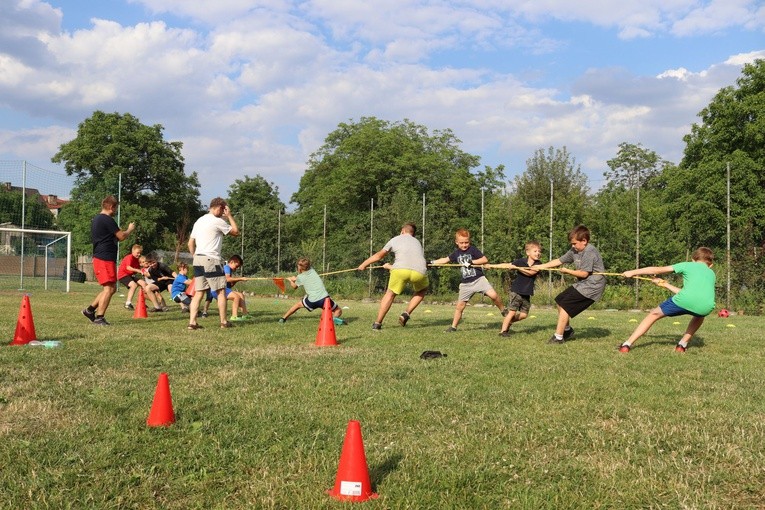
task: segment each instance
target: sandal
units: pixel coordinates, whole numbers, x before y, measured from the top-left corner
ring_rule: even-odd
[[[223,329],[232,328],[233,326],[233,324],[232,323],[227,321],[228,322],[222,323],[220,324],[220,328]]]
[[[187,329],[191,331],[201,329],[203,329],[204,328],[200,325],[196,324],[189,324],[187,327]]]

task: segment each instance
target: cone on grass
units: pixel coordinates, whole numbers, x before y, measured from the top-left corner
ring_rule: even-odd
[[[326,492],[331,496],[339,500],[361,502],[371,498],[377,498],[378,494],[372,491],[371,483],[361,434],[360,423],[356,420],[350,420],[347,428],[336,477],[334,488]]]
[[[133,316],[134,319],[139,318],[148,318],[147,311],[145,300],[145,297],[143,289],[139,289],[139,293],[136,307]]]
[[[25,345],[32,341],[37,340],[29,297],[29,296],[25,294],[22,299],[17,321],[14,337],[10,345]]]
[[[168,426],[175,422],[175,418],[170,391],[168,377],[166,373],[161,373],[158,380],[154,398],[150,412],[147,421],[147,425],[151,427]]]
[[[319,328],[317,333],[315,345],[318,346],[331,346],[338,345],[336,335],[331,307],[330,303],[331,301],[329,297],[325,298]]]

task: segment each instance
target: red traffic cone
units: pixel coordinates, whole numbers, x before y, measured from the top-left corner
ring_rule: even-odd
[[[17,321],[17,323],[14,338],[10,345],[24,345],[37,339],[34,324],[29,297],[29,296],[25,294],[22,299]]]
[[[188,296],[193,297],[195,293],[195,280],[193,276],[191,279],[191,283],[187,286],[185,292]]]
[[[315,345],[318,346],[331,346],[338,345],[336,335],[331,307],[330,303],[331,301],[329,297],[325,298],[321,319],[317,335]]]
[[[175,422],[175,418],[170,391],[168,377],[166,373],[160,373],[152,406],[147,421],[147,425],[151,427],[168,426]]]
[[[361,502],[371,498],[377,498],[379,494],[373,493],[364,450],[359,421],[351,420],[348,425],[339,463],[335,484],[332,490],[327,491],[330,496],[340,500]]]
[[[134,319],[139,318],[148,318],[147,311],[145,300],[145,297],[143,289],[139,289],[139,294],[136,307],[133,316]]]

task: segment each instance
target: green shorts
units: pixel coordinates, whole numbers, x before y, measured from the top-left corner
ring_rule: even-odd
[[[415,292],[419,292],[428,288],[429,286],[429,281],[427,275],[408,269],[394,269],[390,271],[388,287],[390,291],[397,295],[402,293],[407,283],[411,283]]]

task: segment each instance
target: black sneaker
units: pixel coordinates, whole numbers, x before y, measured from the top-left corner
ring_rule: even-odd
[[[510,337],[511,335],[510,330],[506,330],[508,331],[501,331],[499,334],[500,337]]]
[[[407,323],[410,318],[410,316],[407,312],[403,312],[399,317],[398,320],[401,326],[406,326]]]
[[[95,313],[95,311],[91,312],[87,308],[82,310],[82,315],[89,319],[92,322],[94,322],[96,318]]]
[[[132,303],[126,303],[124,306],[125,309],[130,310],[134,310],[134,307]]]
[[[452,333],[457,331],[457,328],[450,326],[449,328],[444,331],[447,333]]]
[[[554,335],[552,335],[548,341],[547,343],[550,344],[563,344],[565,341],[565,339],[559,339]]]
[[[382,324],[377,322],[374,322],[372,326],[372,330],[381,330],[382,326]]]
[[[506,307],[501,311],[501,315],[502,317],[506,317],[509,313],[510,312],[508,308]]]
[[[574,334],[574,329],[572,328],[567,329],[569,330],[564,330],[563,335],[563,340],[565,341],[571,338]]]
[[[105,318],[101,317],[93,319],[93,325],[100,326],[108,326],[112,325],[108,322],[107,322]]]

